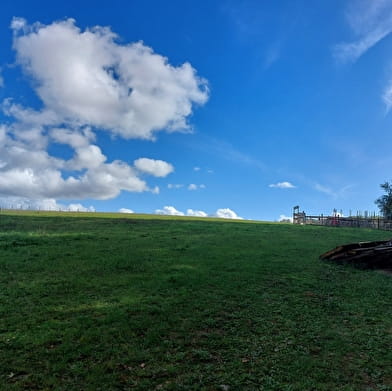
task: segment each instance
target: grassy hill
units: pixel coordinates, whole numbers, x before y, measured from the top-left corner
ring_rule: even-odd
[[[231,390],[392,390],[392,277],[378,272],[319,262],[318,255],[340,244],[354,241],[387,239],[392,233],[379,231],[191,218],[175,218],[151,216],[68,213],[4,213],[0,213],[0,390]]]

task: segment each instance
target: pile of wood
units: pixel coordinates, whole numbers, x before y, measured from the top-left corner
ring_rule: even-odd
[[[339,246],[319,256],[321,260],[329,260],[341,263],[349,263],[361,267],[377,269],[385,269],[392,270],[392,240],[388,240],[384,241],[362,242]]]

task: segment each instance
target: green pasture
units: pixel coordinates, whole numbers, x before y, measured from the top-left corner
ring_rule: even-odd
[[[0,390],[52,390],[56,391],[167,390],[316,390],[392,390],[392,276],[382,272],[320,262],[317,256],[339,244],[365,240],[387,239],[391,232],[241,221],[115,214],[82,213],[2,212],[0,216]]]

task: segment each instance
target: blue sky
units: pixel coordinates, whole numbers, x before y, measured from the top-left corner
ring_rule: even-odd
[[[380,183],[391,179],[392,101],[392,0],[307,1],[303,0],[278,1],[102,1],[64,2],[4,0],[0,7],[0,201],[3,206],[47,208],[92,209],[99,211],[131,210],[138,213],[177,213],[278,221],[281,215],[289,216],[296,204],[309,213],[330,213],[335,208],[346,214],[359,210],[377,211],[373,201],[381,194]]]

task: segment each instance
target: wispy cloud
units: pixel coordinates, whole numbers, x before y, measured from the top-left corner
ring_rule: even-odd
[[[223,2],[222,10],[224,15],[228,18],[228,20],[232,25],[234,31],[239,39],[244,40],[242,41],[254,40],[261,37],[263,29],[261,27],[264,23],[266,16],[257,5],[257,2],[249,1],[235,1],[230,0],[230,1]]]
[[[348,42],[343,42],[334,46],[333,51],[334,57],[340,62],[345,63],[357,61],[361,56],[392,32],[392,0],[353,0],[346,12],[346,18],[349,25],[354,36],[354,39]]]
[[[385,28],[380,27],[370,32],[363,37],[357,41],[347,43],[343,43],[337,44],[334,48],[334,55],[337,60],[343,63],[352,62],[356,61],[367,51],[381,40],[392,32],[392,25],[391,27]]]
[[[282,44],[283,40],[277,40],[271,44],[267,49],[265,53],[264,62],[264,69],[269,69],[274,63],[278,61],[281,56]]]
[[[179,189],[183,187],[185,185],[181,184],[170,184],[170,183],[167,185],[168,189]]]
[[[313,187],[316,191],[323,193],[329,196],[334,199],[338,199],[346,197],[350,189],[351,189],[355,186],[353,185],[346,185],[338,189],[334,189],[328,186],[322,185],[318,183],[315,183]]]
[[[382,99],[386,107],[387,113],[392,107],[392,79],[390,79],[387,86],[384,91],[383,96],[382,94]]]
[[[225,160],[250,166],[257,168],[263,171],[267,171],[267,166],[261,161],[246,153],[245,153],[232,144],[224,140],[204,135],[205,136],[199,135],[197,143],[189,144],[189,146],[193,148],[210,154]],[[213,173],[213,170],[208,170],[207,173]]]
[[[193,183],[188,185],[187,189],[191,191],[194,190],[204,189],[207,187],[203,184],[199,184],[201,185],[193,184]]]
[[[333,198],[337,198],[337,194],[329,187],[322,185],[318,183],[316,183],[313,188],[319,192],[326,194],[333,197]]]

